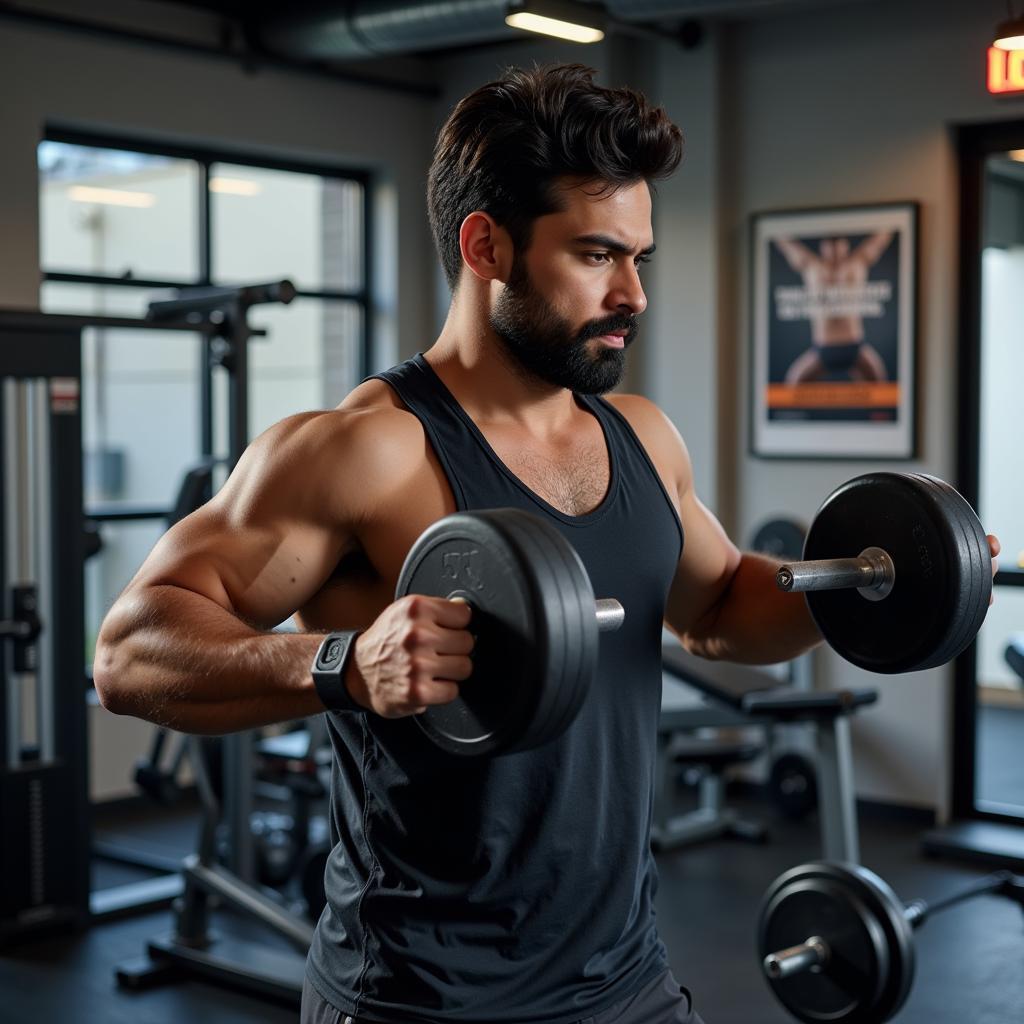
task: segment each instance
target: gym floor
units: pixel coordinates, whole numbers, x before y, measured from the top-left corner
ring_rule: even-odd
[[[760,817],[771,823],[772,841],[762,846],[724,839],[658,856],[661,882],[657,903],[659,927],[678,980],[692,989],[697,1007],[708,1024],[784,1024],[791,1019],[774,1000],[760,976],[753,943],[759,899],[770,882],[787,867],[817,857],[817,825],[813,819],[798,823],[779,822],[757,797],[732,799],[748,817]],[[1,1020],[24,1024],[65,1021],[77,1024],[176,1024],[188,1020],[210,1020],[222,1024],[296,1022],[296,1011],[194,980],[143,993],[125,993],[114,986],[114,966],[142,955],[147,940],[170,929],[170,913],[164,911],[99,925],[84,934],[37,941],[3,953],[0,963]],[[1024,916],[1016,906],[994,897],[983,897],[935,916],[917,934],[917,976],[908,1001],[895,1019],[900,1024],[1020,1024],[1024,999]],[[922,822],[865,812],[862,816],[862,862],[880,873],[904,899],[941,897],[984,873],[974,867],[924,859],[918,851]],[[191,812],[171,814],[135,811],[130,817],[133,833],[159,843],[166,853],[187,853],[195,835]],[[254,937],[257,925],[218,911],[215,916],[217,931]],[[134,878],[122,869],[97,864],[94,882],[101,887]],[[107,810],[97,818],[97,830],[124,832],[125,818]],[[284,941],[268,934],[267,943],[286,949]]]

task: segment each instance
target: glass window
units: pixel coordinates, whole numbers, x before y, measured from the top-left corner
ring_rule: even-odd
[[[299,297],[288,306],[272,305],[255,307],[250,315],[253,325],[267,328],[268,337],[250,342],[250,436],[254,436],[281,418],[299,411],[335,407],[359,381],[362,335],[362,308],[354,301],[326,300]]]
[[[199,165],[194,161],[45,140],[39,147],[41,247],[41,263],[46,270],[108,276],[185,281],[198,277]]]
[[[213,265],[212,276],[217,283],[257,283],[289,278],[302,290],[359,290],[363,284],[363,187],[357,182],[328,178],[318,175],[215,163],[210,176]]]
[[[199,458],[199,367],[200,343],[197,335],[184,332],[91,328],[83,333],[83,445],[85,460],[85,506],[96,503],[169,507],[185,470]]]

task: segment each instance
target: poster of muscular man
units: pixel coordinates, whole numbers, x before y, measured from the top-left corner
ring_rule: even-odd
[[[753,218],[752,451],[761,456],[847,458],[910,458],[914,453],[914,412],[917,207],[912,202],[870,206],[760,214]]]

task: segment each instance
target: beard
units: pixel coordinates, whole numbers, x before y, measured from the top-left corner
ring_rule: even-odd
[[[583,394],[601,395],[615,388],[622,379],[625,366],[625,352],[637,336],[638,328],[635,315],[618,314],[589,322],[576,331],[534,288],[519,258],[489,317],[489,323],[516,369],[525,377]],[[596,353],[588,352],[587,345],[589,339],[625,329],[623,349],[610,349],[602,345]]]

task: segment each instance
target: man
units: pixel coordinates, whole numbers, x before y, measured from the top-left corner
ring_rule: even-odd
[[[777,591],[774,561],[739,553],[695,494],[686,446],[665,416],[641,396],[594,397],[616,386],[646,303],[639,267],[653,252],[650,182],[673,172],[682,154],[680,130],[633,92],[598,88],[587,68],[566,66],[510,72],[462,100],[440,133],[429,178],[430,220],[454,297],[442,334],[424,354],[358,386],[335,411],[292,416],[256,438],[217,497],[166,534],[109,614],[101,631],[93,672],[104,706],[189,732],[221,733],[324,712],[334,748],[331,855],[326,874],[327,903],[308,962],[303,1021],[463,1022],[700,1021],[671,973],[654,922],[655,869],[649,848],[655,733],[661,693],[660,636],[665,621],[689,650],[713,658],[777,663],[820,640],[802,598]],[[623,628],[603,640],[595,682],[576,721],[562,737],[536,750],[467,761],[434,748],[410,716],[453,699],[472,669],[469,607],[437,598],[392,598],[404,556],[425,527],[455,510],[503,506],[524,508],[552,522],[579,551],[597,593],[619,598],[627,610]],[[356,630],[340,675],[312,677],[311,662],[331,630]],[[306,633],[273,633],[270,628],[293,613]]]
[[[867,283],[869,270],[883,255],[894,237],[892,231],[880,231],[868,237],[851,253],[848,239],[841,237],[823,239],[820,244],[820,256],[799,240],[783,237],[775,239],[776,245],[792,269],[801,276],[808,291],[817,298],[821,309],[811,317],[812,346],[793,361],[786,373],[785,380],[788,385],[821,380],[827,373],[841,373],[856,381],[884,381],[887,377],[886,365],[877,349],[866,341],[862,316],[857,312],[843,309],[843,293],[856,295]],[[837,298],[829,297],[830,289],[839,293]]]

